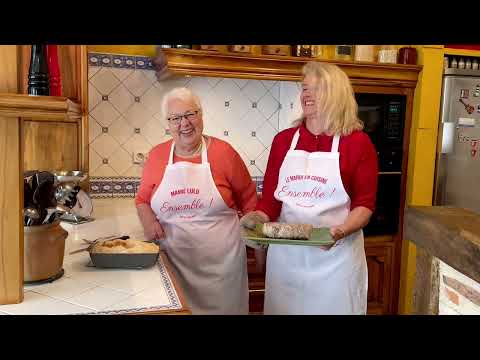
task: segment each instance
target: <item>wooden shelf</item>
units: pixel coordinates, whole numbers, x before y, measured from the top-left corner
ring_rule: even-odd
[[[415,88],[418,76],[422,68],[421,66],[394,64],[384,64],[361,62],[357,62],[298,57],[225,53],[220,53],[209,51],[185,49],[162,49],[153,60],[157,70],[157,78],[161,81],[175,75],[186,76],[202,76],[269,80],[300,81],[302,76],[301,71],[303,65],[310,61],[318,61],[338,65],[346,72],[354,85],[371,85]]]
[[[64,122],[75,122],[80,121],[82,113],[80,105],[65,97],[41,96],[32,96],[20,94],[0,93],[0,115],[11,117],[21,117],[26,120],[32,120]]]
[[[460,49],[448,48],[444,48],[444,54],[447,55],[468,56],[476,57],[480,57],[480,51],[476,50]]]

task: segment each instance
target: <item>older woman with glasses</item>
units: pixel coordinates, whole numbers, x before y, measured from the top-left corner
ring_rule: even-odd
[[[229,144],[217,138],[203,135],[203,120],[200,99],[187,88],[176,88],[165,95],[162,105],[162,112],[166,118],[173,139],[158,145],[152,149],[145,165],[136,202],[137,209],[147,240],[159,239],[171,262],[184,291],[193,314],[248,314],[248,282],[245,244],[241,237],[238,212],[247,213],[255,208],[257,199],[255,186],[241,157]]]

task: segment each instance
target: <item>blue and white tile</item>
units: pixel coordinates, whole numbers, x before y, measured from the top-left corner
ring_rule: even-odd
[[[126,112],[124,115],[127,122],[134,128],[141,128],[152,119],[152,115],[150,113],[143,104],[135,102]]]
[[[100,54],[94,53],[89,53],[88,56],[88,60],[89,66],[94,67],[101,67],[100,56]]]
[[[193,77],[188,84],[188,88],[190,89],[202,99],[203,97],[203,92],[207,91],[207,90],[211,89],[211,86],[207,79],[208,78],[200,77]]]
[[[209,83],[211,88],[215,87],[221,80],[221,78],[217,77],[208,77],[206,78]]]
[[[99,104],[102,102],[102,96],[97,90],[90,82],[88,85],[88,108],[90,112]]]
[[[138,134],[134,134],[124,145],[123,143],[123,147],[127,152],[132,153],[136,153],[140,152],[143,153],[147,153],[151,150],[152,146],[142,135]]]
[[[102,134],[102,128],[91,115],[88,118],[89,142],[91,143],[94,140],[100,135]]]
[[[132,155],[132,154],[127,152],[126,150],[121,147],[119,147],[109,158],[109,164],[116,172],[116,173],[121,175],[125,173],[129,168],[133,162]]]
[[[122,82],[128,90],[135,96],[142,96],[152,85],[149,79],[143,73],[138,71],[135,71]]]
[[[247,142],[243,142],[240,146],[244,151],[246,153],[250,160],[256,159],[265,149],[265,146],[255,137],[251,137],[250,141]]]
[[[115,88],[109,96],[109,102],[121,113],[125,113],[134,103],[134,97],[122,83],[116,88]]]
[[[261,82],[265,87],[268,91],[269,90],[273,89],[275,85],[278,85],[278,82],[275,80],[261,80]]]
[[[270,93],[266,93],[259,101],[257,104],[259,110],[267,119],[271,117],[275,112],[279,110],[279,102],[273,98],[271,94]]]
[[[138,178],[142,176],[143,168],[143,167],[137,164],[133,164],[123,175],[126,176],[135,177],[139,177]]]
[[[102,158],[108,158],[111,154],[115,152],[120,145],[109,133],[103,133],[95,139],[90,145]]]
[[[266,148],[255,160],[255,165],[264,173],[265,173],[267,166],[270,152],[270,148]]]
[[[110,54],[100,54],[98,55],[99,61],[99,65],[103,67],[111,67],[112,65],[112,55]]]
[[[101,68],[101,67],[89,65],[88,68],[88,79],[92,79],[90,78],[93,77]]]
[[[93,148],[92,147],[89,151],[89,170],[90,174],[95,174],[96,170],[102,165],[102,158],[95,152]]]
[[[268,121],[265,121],[256,131],[256,136],[266,148],[270,147],[274,138],[276,134],[276,129],[273,128]]]
[[[270,88],[269,87],[269,92],[275,99],[276,100],[280,102],[280,84],[276,83]]]
[[[244,127],[245,130],[249,132],[254,131],[263,125],[263,124],[266,120],[264,116],[260,113],[258,109],[254,108],[252,108],[242,117],[241,122]]]
[[[167,91],[163,88],[153,86],[147,90],[140,100],[141,103],[149,113],[151,116],[161,111],[161,104],[163,96]]]
[[[249,80],[245,79],[233,79],[234,83],[240,88],[238,89],[242,89],[248,84]]]
[[[109,127],[109,134],[121,145],[125,143],[128,139],[134,135],[134,128],[131,124],[127,122],[123,116],[118,117]]]
[[[111,71],[110,68],[102,68],[89,80],[102,95],[108,95],[115,88],[120,84],[120,82]]]
[[[139,70],[137,71],[141,71],[149,81],[152,84],[158,81],[157,79],[155,70]]]
[[[120,116],[120,114],[112,105],[109,101],[103,101],[93,109],[90,113],[100,125],[108,127],[112,122]]]
[[[247,167],[251,176],[262,176],[264,175],[260,169],[256,166],[255,165],[251,165]]]
[[[165,128],[161,125],[159,120],[152,118],[142,129],[142,134],[149,143],[154,146],[163,142],[166,141],[165,132]]]
[[[248,82],[245,87],[242,88],[242,93],[247,96],[250,101],[259,103],[258,102],[267,92],[267,88],[263,85],[261,81],[248,81]]]

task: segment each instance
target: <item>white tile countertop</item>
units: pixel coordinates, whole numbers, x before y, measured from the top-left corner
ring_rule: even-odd
[[[128,235],[132,238],[143,239],[143,231],[138,219],[132,198],[122,199],[94,199],[94,215],[95,221],[78,225],[61,223],[69,235],[66,241],[64,264],[65,274],[58,280],[45,284],[24,286],[24,300],[21,304],[0,305],[0,315],[10,314],[17,315],[80,314],[160,313],[188,312],[182,301],[183,297],[171,272],[166,256],[162,253],[157,264],[149,269],[134,270],[118,269],[101,269],[87,266],[90,262],[89,253],[85,252],[69,255],[71,251],[84,247],[83,238],[92,240],[99,237],[113,235]]]

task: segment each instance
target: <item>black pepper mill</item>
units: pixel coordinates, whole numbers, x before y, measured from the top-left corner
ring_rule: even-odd
[[[50,94],[49,83],[48,66],[46,56],[46,46],[42,45],[32,45],[31,52],[31,60],[29,69],[28,82],[28,95],[42,95],[47,96]]]

